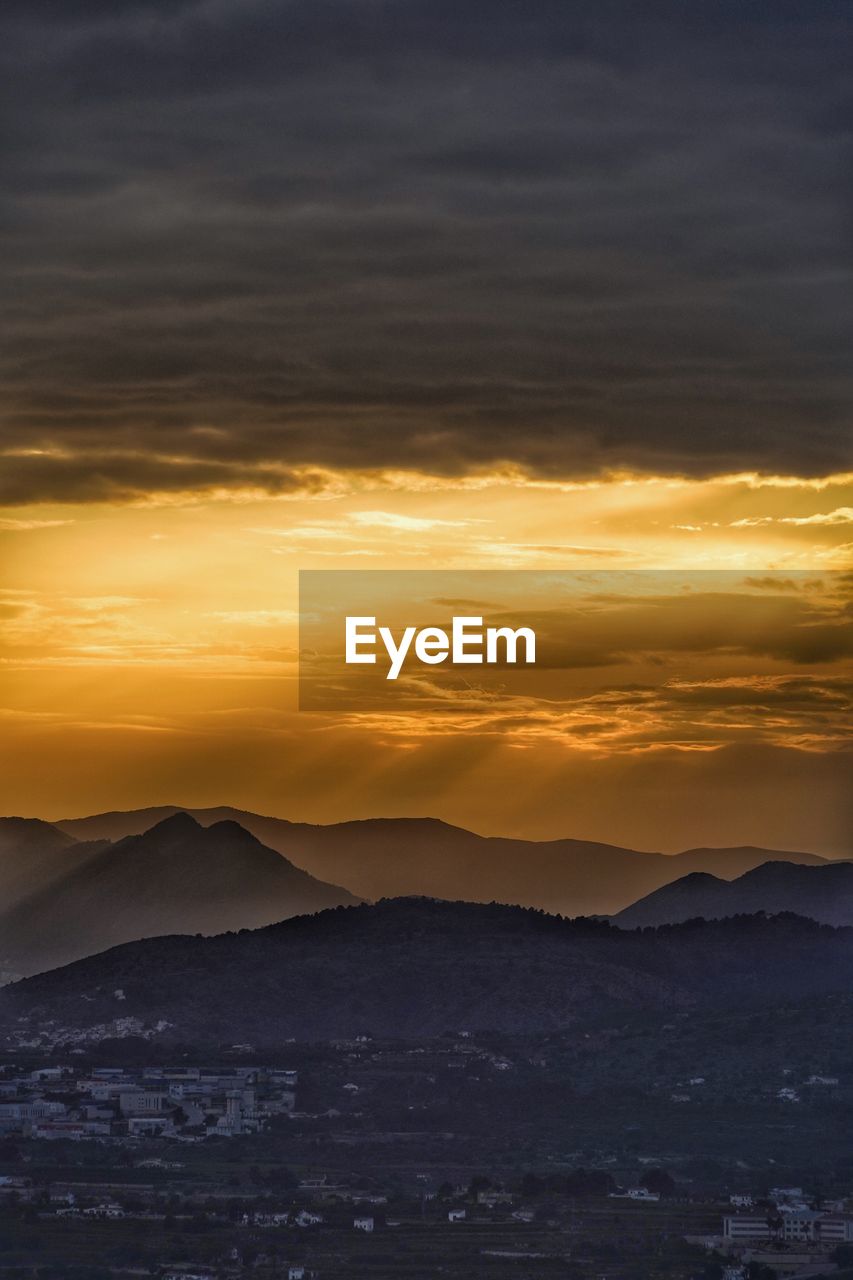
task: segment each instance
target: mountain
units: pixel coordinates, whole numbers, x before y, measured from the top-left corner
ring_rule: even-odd
[[[54,825],[39,819],[10,816],[0,818],[0,857],[4,857],[11,850],[42,849],[62,849],[74,843],[75,839]]]
[[[51,824],[40,820],[17,817],[0,818],[0,900],[5,910],[26,896],[60,878],[72,868],[81,864],[105,845],[103,841],[80,842]]]
[[[103,842],[62,850],[61,857],[69,859],[68,868],[7,907],[0,916],[0,967],[19,973],[30,973],[70,961],[131,939],[178,932],[218,933],[228,929],[252,928],[290,916],[357,901],[348,891],[313,878],[230,820],[204,828],[186,814],[178,813],[160,822],[142,835],[127,837],[114,845]]]
[[[367,819],[323,826],[285,821],[225,807],[187,810],[202,825],[232,818],[263,842],[322,880],[343,884],[360,897],[375,900],[388,896],[415,895],[525,905],[569,915],[611,915],[655,889],[694,870],[731,878],[771,859],[817,865],[826,861],[812,854],[745,847],[730,849],[693,849],[678,855],[644,852],[593,842],[568,839],[538,842],[482,836],[431,818]],[[112,838],[142,831],[179,809],[169,806],[58,822],[60,829],[78,838]]]
[[[853,862],[832,863],[821,866],[799,866],[778,862],[767,862],[730,882],[703,873],[693,873],[653,892],[616,915],[613,922],[626,929],[676,923],[699,917],[714,919],[761,911],[771,913],[794,912],[827,924],[853,926]]]
[[[366,1033],[406,1037],[434,1036],[450,1029],[542,1032],[625,1011],[749,1010],[849,990],[853,977],[853,929],[835,930],[795,916],[756,916],[628,933],[598,920],[569,921],[524,908],[400,898],[297,918],[262,929],[211,938],[172,936],[131,943],[0,990],[0,1034],[30,1040],[46,1029],[55,1042],[91,1027],[95,1038],[115,1019],[137,1018],[168,1042],[273,1044],[290,1038],[316,1040]]]

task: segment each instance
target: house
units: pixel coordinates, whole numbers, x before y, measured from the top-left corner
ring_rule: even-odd
[[[512,1194],[509,1192],[491,1189],[482,1191],[477,1194],[477,1203],[482,1206],[492,1208],[501,1204],[511,1204],[513,1199]]]
[[[124,1211],[119,1205],[102,1203],[96,1206],[90,1207],[83,1210],[84,1216],[100,1218],[101,1219],[121,1219],[125,1216]]]
[[[166,1115],[158,1116],[153,1115],[149,1116],[133,1116],[128,1121],[128,1135],[132,1137],[173,1135],[176,1131],[172,1120]]]
[[[453,1209],[448,1212],[448,1221],[452,1223],[455,1222],[460,1222],[465,1220],[467,1215],[465,1209]]]
[[[301,1209],[294,1219],[294,1224],[300,1227],[305,1227],[322,1224],[324,1220],[322,1215],[305,1209]]]
[[[205,1269],[197,1269],[185,1270],[169,1269],[161,1276],[161,1280],[216,1280],[215,1272]]]
[[[784,1202],[798,1202],[803,1200],[803,1188],[799,1186],[792,1186],[790,1187],[771,1187],[768,1193],[770,1199],[777,1204]]]
[[[31,1138],[45,1140],[65,1139],[78,1140],[83,1138],[98,1135],[108,1135],[110,1131],[110,1125],[78,1121],[50,1121],[33,1125],[31,1131]]]
[[[283,1211],[279,1212],[255,1212],[253,1216],[253,1221],[255,1225],[265,1227],[282,1227],[288,1224],[290,1216],[288,1211]],[[243,1220],[244,1224],[248,1224],[249,1219],[248,1214],[243,1214]]]
[[[373,1233],[375,1224],[373,1216],[356,1216],[353,1220],[353,1225],[354,1229],[367,1233]]]

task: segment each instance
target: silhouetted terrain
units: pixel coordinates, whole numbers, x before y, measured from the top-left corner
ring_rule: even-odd
[[[73,869],[83,865],[92,856],[107,846],[107,841],[102,839],[78,841],[51,824],[37,819],[7,817],[0,820],[0,910],[5,911],[21,899],[59,880]]]
[[[11,901],[0,914],[0,967],[19,973],[30,973],[64,963],[132,939],[178,932],[218,933],[228,929],[254,927],[295,915],[358,901],[348,891],[314,879],[233,822],[219,822],[205,829],[184,813],[167,818],[142,835],[129,837],[113,845],[103,841],[60,848],[51,854],[32,852],[30,863],[36,872],[44,861],[50,862],[50,874],[40,872],[32,877],[28,893]],[[23,852],[14,865],[27,863]],[[69,838],[57,830],[59,840]]]
[[[225,808],[191,811],[162,807],[51,824],[34,819],[0,819],[0,969],[8,975],[35,973],[134,939],[173,933],[218,933],[230,929],[253,928],[296,915],[370,898],[418,895],[476,902],[494,901],[546,909],[572,916],[610,915],[689,870],[711,868],[727,879],[768,860],[768,851],[753,848],[699,849],[672,856],[574,840],[535,842],[483,837],[434,819],[377,819],[323,826],[293,823]],[[801,909],[797,892],[769,894],[757,890],[717,915],[741,911]],[[845,864],[827,864],[812,854],[784,853],[772,857],[813,863],[835,875]],[[691,899],[673,919],[703,914],[702,904]],[[655,911],[649,916],[620,916],[619,924],[657,922]],[[849,916],[824,913],[816,918],[846,924]]]
[[[618,914],[613,921],[621,927],[632,928],[677,923],[698,917],[713,919],[760,911],[771,913],[792,912],[832,925],[853,925],[853,863],[844,862],[819,866],[798,866],[777,862],[768,862],[730,882],[703,873],[695,873],[657,890]]]
[[[522,908],[404,899],[323,912],[261,929],[212,938],[166,937],[128,944],[0,991],[0,1029],[22,1033],[50,1024],[50,1034],[105,1024],[118,1017],[169,1025],[160,1031],[165,1039],[211,1043],[326,1039],[363,1033],[409,1037],[431,1036],[452,1028],[538,1032],[570,1026],[576,1021],[633,1011],[766,1008],[768,1003],[800,1000],[848,990],[853,980],[853,930],[835,930],[795,916],[744,917],[713,923],[699,922],[652,931],[625,932],[602,921],[568,921]]]
[[[812,854],[751,848],[695,849],[676,855],[644,852],[593,842],[567,839],[541,842],[485,837],[431,818],[372,819],[321,826],[286,821],[224,807],[186,810],[204,826],[227,818],[236,821],[260,840],[318,878],[346,886],[353,893],[373,901],[386,896],[413,895],[526,905],[569,915],[612,915],[655,889],[692,871],[704,871],[729,879],[769,860],[819,864],[825,860]],[[116,838],[143,831],[178,809],[169,806],[121,813],[111,813],[57,823],[62,830],[81,839]]]

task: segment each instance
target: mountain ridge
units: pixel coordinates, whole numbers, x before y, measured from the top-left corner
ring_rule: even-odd
[[[498,900],[573,915],[611,915],[688,870],[720,871],[728,878],[772,858],[817,865],[827,861],[814,854],[739,846],[721,850],[696,848],[677,855],[640,851],[594,841],[571,840],[528,841],[498,836],[483,836],[434,818],[370,818],[326,825],[298,823],[224,806],[184,810],[203,823],[228,815],[259,839],[318,878],[346,886],[354,895],[371,900],[415,894],[473,901]],[[151,815],[177,811],[177,807],[161,806],[154,810],[117,811],[58,823],[69,834],[103,835],[120,829],[144,827]]]
[[[134,938],[181,932],[216,934],[224,930],[266,924],[285,916],[359,901],[344,888],[318,880],[266,846],[232,820],[203,827],[183,812],[168,817],[145,832],[111,844],[102,842],[87,846],[71,846],[68,871],[38,886],[0,913],[0,966],[23,973],[67,962]],[[80,848],[87,849],[86,857],[73,857]]]
[[[448,1029],[548,1031],[620,1011],[681,1011],[755,1007],[847,990],[853,982],[853,929],[835,929],[789,914],[772,917],[760,915],[631,931],[588,919],[570,921],[527,908],[406,898],[323,911],[261,928],[206,937],[174,935],[128,943],[54,971],[23,980],[0,991],[0,1031],[8,1037],[37,1037],[47,1027],[51,1036],[99,1034],[116,1019],[137,1019],[140,1027],[159,1027],[164,1041],[246,1043],[340,1038],[363,1033],[414,1037],[440,1034]]]
[[[694,873],[659,888],[612,917],[614,923],[626,929],[674,924],[696,917],[719,919],[760,910],[770,913],[793,911],[822,923],[837,926],[853,926],[853,862],[841,861],[814,866],[769,861],[730,881],[701,873]]]

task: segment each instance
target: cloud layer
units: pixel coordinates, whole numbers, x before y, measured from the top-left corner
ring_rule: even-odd
[[[201,3],[8,3],[0,66],[8,123],[2,216],[7,329],[0,366],[5,388],[3,501],[82,500],[236,486],[286,493],[300,484],[301,467],[406,468],[458,474],[508,460],[542,476],[582,476],[613,468],[708,474],[745,470],[812,476],[849,468],[851,365],[849,10],[841,4],[650,5],[426,0],[207,0]]]

